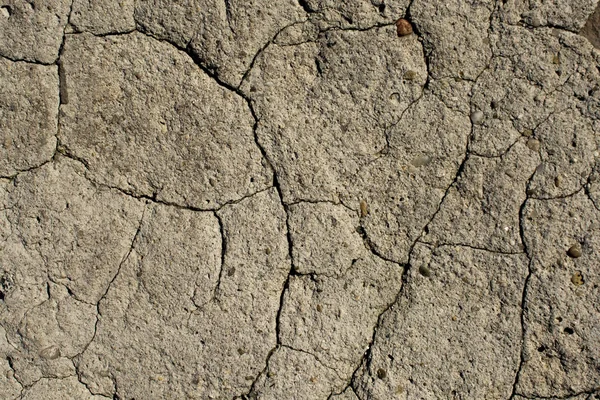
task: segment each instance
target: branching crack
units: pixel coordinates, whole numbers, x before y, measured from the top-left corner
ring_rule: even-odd
[[[217,282],[214,289],[213,294],[213,301],[217,298],[220,289],[221,281],[225,266],[226,255],[227,249],[227,240],[223,220],[217,212],[214,212],[214,215],[218,222],[221,238],[221,257],[220,268]]]
[[[513,384],[512,392],[509,399],[513,399],[517,392],[519,377],[523,367],[525,359],[525,316],[527,295],[528,285],[532,275],[532,261],[533,257],[531,249],[528,248],[527,242],[525,236],[525,229],[524,222],[525,218],[524,214],[527,203],[529,199],[527,196],[519,208],[519,233],[524,252],[528,259],[528,273],[525,279],[521,299],[521,339],[522,341],[521,346],[520,359],[519,363]],[[535,171],[527,181],[526,192],[529,187],[529,185],[535,174]]]
[[[113,284],[119,275],[123,266],[130,256],[135,249],[136,243],[141,231],[145,216],[146,212],[146,207],[144,207],[142,214],[140,218],[138,226],[135,233],[132,238],[130,246],[127,252],[119,264],[118,268],[109,282],[103,294],[101,295],[96,304],[96,320],[94,328],[94,332],[90,341],[86,345],[81,352],[70,358],[73,360],[81,356],[94,341],[96,337],[98,330],[98,325],[100,321],[101,312],[100,311],[100,303],[105,299]]]

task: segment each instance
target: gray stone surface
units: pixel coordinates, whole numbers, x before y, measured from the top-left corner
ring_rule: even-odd
[[[70,20],[73,29],[82,32],[90,32],[96,34],[103,35],[113,33],[118,33],[131,31],[135,29],[134,8],[134,0],[124,0],[116,1],[98,0],[94,1],[84,0],[74,0],[73,2]]]
[[[52,156],[56,147],[56,135],[59,98],[57,70],[56,66],[46,66],[21,62],[14,62],[0,58],[0,114],[0,176],[9,177],[21,171],[35,167],[49,160]]]
[[[600,60],[597,0],[499,1],[354,0],[216,1],[193,0],[54,1],[0,0],[0,399],[311,399],[351,400],[392,399],[552,399],[591,400],[600,398]]]
[[[49,64],[55,62],[59,56],[59,51],[64,35],[64,31],[67,24],[70,10],[70,0],[3,0],[0,4],[0,55],[15,60],[24,60]]]
[[[220,86],[195,65],[190,57],[166,43],[162,43],[138,32],[120,36],[98,37],[88,34],[68,35],[61,64],[66,74],[65,90],[68,94],[68,103],[61,107],[61,124],[58,138],[72,155],[85,160],[91,177],[96,181],[132,194],[201,209],[213,209],[270,186],[272,177],[253,138],[253,118],[246,102],[234,93]]]
[[[381,321],[370,353],[353,382],[360,398],[379,399],[400,398],[404,399],[423,398],[506,398],[510,396],[519,364],[521,339],[521,295],[527,274],[528,259],[525,255],[507,255],[457,246],[446,246],[435,248],[416,245],[406,283],[397,301]]]
[[[524,357],[518,387],[520,392],[532,396],[562,396],[594,391],[598,388],[599,372],[598,356],[599,351],[600,319],[597,302],[600,291],[598,284],[599,267],[598,234],[600,227],[600,214],[583,192],[571,197],[548,201],[530,200],[524,209],[526,246],[532,257],[532,273],[528,287],[524,317],[525,329]],[[575,243],[581,247],[581,258],[572,258],[566,253]]]

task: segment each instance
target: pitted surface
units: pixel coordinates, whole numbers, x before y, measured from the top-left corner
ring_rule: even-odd
[[[591,400],[600,398],[600,65],[598,15],[596,0],[507,1],[301,0],[240,2],[236,0],[167,2],[162,0],[86,1],[0,0],[0,397],[8,399],[339,399],[558,399]]]

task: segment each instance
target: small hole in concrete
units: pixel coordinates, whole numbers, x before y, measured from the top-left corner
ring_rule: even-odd
[[[565,333],[569,335],[571,335],[575,332],[574,331],[572,328],[568,327],[567,326],[564,330]]]
[[[539,346],[537,350],[539,351],[537,352],[543,352],[547,349],[546,348],[544,345],[540,345],[542,346]]]
[[[0,7],[0,12],[5,18],[9,18],[12,14],[12,10],[10,6],[6,5]]]
[[[600,48],[600,6],[595,9],[595,10],[590,16],[587,21],[583,28],[580,30],[579,34],[587,38],[594,47]]]
[[[382,4],[379,4],[378,9],[381,14],[383,14],[385,12],[386,6],[383,2]]]

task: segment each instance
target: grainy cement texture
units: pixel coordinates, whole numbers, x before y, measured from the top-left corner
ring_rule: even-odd
[[[600,13],[595,0],[281,0],[185,0],[0,0],[0,399],[266,399],[455,399],[600,399],[600,51]]]

